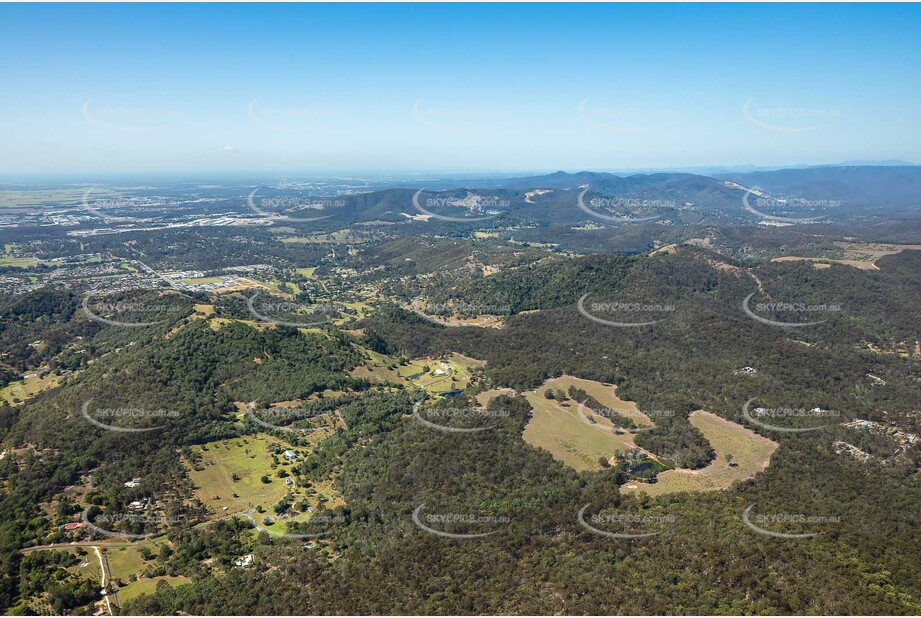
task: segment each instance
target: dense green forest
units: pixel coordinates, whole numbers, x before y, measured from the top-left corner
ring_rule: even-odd
[[[161,323],[131,330],[99,323],[79,311],[79,297],[62,290],[38,291],[0,305],[0,336],[10,377],[41,366],[60,375],[63,382],[19,404],[0,406],[0,444],[12,453],[0,461],[0,608],[20,613],[28,596],[47,595],[58,613],[73,613],[93,602],[95,591],[64,575],[71,555],[18,550],[46,542],[54,519],[92,505],[95,513],[117,512],[144,495],[156,497],[170,517],[168,526],[126,527],[121,532],[162,533],[166,549],[144,560],[147,574],[190,577],[190,583],[140,596],[121,609],[125,614],[480,614],[838,613],[909,614],[921,613],[918,444],[900,449],[891,435],[873,435],[840,425],[800,434],[752,428],[781,444],[764,472],[725,491],[651,497],[619,491],[630,478],[625,463],[579,473],[521,439],[532,412],[526,398],[512,394],[492,398],[484,432],[455,433],[433,429],[410,414],[423,393],[351,375],[368,357],[363,347],[398,359],[458,353],[486,361],[484,382],[454,400],[426,401],[419,413],[434,418],[448,408],[473,408],[473,395],[487,386],[529,391],[553,376],[569,375],[618,385],[618,395],[648,409],[675,411],[655,418],[656,428],[634,434],[637,446],[671,455],[681,468],[700,468],[713,460],[713,449],[687,416],[699,408],[744,425],[743,403],[841,411],[840,423],[856,418],[882,421],[917,434],[921,358],[893,352],[918,339],[921,251],[882,258],[879,271],[856,271],[839,265],[820,271],[805,263],[741,263],[692,246],[650,257],[604,256],[541,258],[536,252],[498,252],[460,243],[459,256],[482,250],[477,262],[505,266],[489,277],[477,266],[449,281],[436,275],[398,287],[436,304],[507,306],[504,328],[442,327],[394,303],[382,302],[368,318],[343,328],[260,328],[230,320],[216,327],[195,313],[193,296],[154,289],[125,297],[164,305]],[[297,527],[299,534],[325,533],[316,551],[302,541],[258,533],[244,517],[210,520],[196,500],[183,462],[197,445],[267,431],[240,414],[239,402],[277,403],[294,400],[312,411],[333,406],[342,421],[289,469],[300,484],[332,482],[343,499],[329,528]],[[356,258],[366,266],[409,277],[443,267],[437,244],[398,242],[372,248]],[[809,329],[778,328],[750,319],[741,301],[754,291],[761,300],[842,305]],[[616,328],[587,319],[576,306],[584,295],[601,300],[674,306],[664,319],[648,326]],[[810,538],[782,539],[754,534],[740,516],[753,503],[761,513],[805,513],[836,518],[834,523],[793,524],[793,532],[821,532]],[[107,431],[82,419],[82,408],[166,409],[164,417],[115,419],[136,433]],[[426,532],[413,522],[418,511],[435,515],[463,514],[479,520],[434,519],[430,526],[446,533],[487,537],[447,538]],[[606,532],[657,533],[642,539],[611,539],[579,524],[580,511]],[[241,298],[229,296],[214,307],[220,317],[247,319]],[[55,496],[77,483],[91,486],[80,504],[54,503]],[[862,462],[835,451],[842,439],[876,458]],[[620,528],[624,513],[660,523]],[[594,410],[603,406],[575,388],[568,395]],[[253,552],[258,568],[234,568],[234,559]],[[300,447],[308,442],[279,429],[268,433]],[[809,427],[809,419],[789,418],[790,428]],[[764,312],[767,318],[798,320],[796,315]],[[615,424],[631,429],[629,418],[614,417]],[[144,477],[139,487],[125,487],[133,477]]]

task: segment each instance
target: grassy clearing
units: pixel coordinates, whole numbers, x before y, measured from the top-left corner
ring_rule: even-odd
[[[43,378],[36,377],[32,378],[27,378],[21,381],[12,382],[0,390],[0,398],[13,406],[19,405],[42,391],[56,387],[63,380],[63,376],[59,376],[54,374],[49,374]]]
[[[398,368],[398,375],[404,380],[432,394],[436,394],[453,390],[462,390],[469,386],[472,370],[486,363],[455,353],[443,359],[427,358],[418,359],[404,366]],[[425,371],[426,366],[429,370]]]
[[[149,563],[144,561],[141,555],[141,548],[146,546],[155,556],[159,551],[161,544],[149,540],[145,540],[138,543],[126,546],[106,548],[106,552],[109,562],[110,572],[113,579],[127,584],[131,576],[140,574],[153,560]]]
[[[180,282],[187,285],[195,285],[217,283],[223,281],[224,278],[220,276],[213,276],[211,277],[205,277],[185,279]]]
[[[690,416],[690,422],[701,431],[716,451],[716,459],[708,466],[699,470],[670,470],[660,473],[655,484],[635,482],[625,485],[621,488],[624,493],[643,491],[652,496],[688,491],[711,491],[728,489],[734,482],[750,478],[767,467],[778,444],[757,434],[749,429],[705,411],[695,411]],[[732,466],[726,459],[727,453],[732,455]]]
[[[164,581],[169,585],[173,587],[184,584],[191,583],[190,579],[184,576],[162,576],[150,579],[140,579],[131,583],[124,587],[119,589],[118,594],[119,600],[123,604],[143,594],[153,594],[159,582]]]
[[[315,278],[315,273],[317,269],[316,267],[309,267],[307,268],[299,268],[295,270],[296,273],[308,278]]]
[[[82,188],[72,189],[40,189],[18,190],[0,190],[0,208],[18,208],[40,206],[44,205],[81,204],[86,190]],[[120,195],[120,193],[111,189],[101,188],[96,188],[91,192],[90,199],[95,200],[100,198]]]
[[[508,388],[494,388],[477,394],[475,398],[478,404],[482,407],[486,407],[490,400],[501,395],[514,396],[516,392],[514,389]]]
[[[194,309],[198,314],[202,314],[204,318],[211,316],[214,312],[214,305],[210,304],[195,304]]]
[[[775,257],[770,261],[775,262],[798,261],[813,261],[816,268],[826,268],[832,264],[841,264],[864,270],[879,270],[876,261],[885,256],[899,253],[906,250],[921,250],[921,245],[905,245],[882,243],[845,242],[835,242],[836,250],[823,257],[809,257],[789,256]]]
[[[481,315],[476,317],[464,318],[456,316],[431,316],[422,312],[424,316],[444,326],[455,327],[470,326],[484,328],[491,328],[500,329],[505,328],[506,325],[504,316],[492,315]],[[410,306],[406,308],[411,310]]]
[[[388,381],[410,387],[422,388],[430,394],[437,394],[455,389],[462,390],[469,386],[473,370],[486,364],[482,361],[454,353],[442,359],[431,357],[416,359],[404,365],[399,365],[397,359],[368,350],[362,349],[371,359],[350,373],[356,377],[363,377],[375,382]]]
[[[550,380],[544,385],[544,390],[551,387],[555,389],[560,388],[567,392],[570,386],[584,390],[603,405],[620,414],[632,420],[639,426],[654,426],[654,422],[645,414],[639,410],[635,402],[623,400],[616,394],[617,386],[605,384],[595,381],[582,379],[570,376],[562,376],[562,377]]]
[[[256,320],[247,320],[232,318],[224,318],[216,317],[208,319],[208,324],[211,329],[215,331],[219,331],[225,325],[232,323],[242,323],[258,330],[264,330],[268,328],[275,328],[274,324]]]
[[[280,463],[284,459],[278,456],[273,462],[273,452],[276,448],[285,449],[288,445],[275,438],[260,435],[208,443],[197,449],[201,455],[200,470],[190,470],[189,476],[196,487],[196,495],[213,513],[231,515],[261,505],[268,511],[288,492],[284,480],[274,475],[279,467],[289,467]],[[260,478],[266,474],[271,478],[271,483],[263,483]],[[233,481],[235,474],[240,480]]]
[[[616,395],[614,386],[566,376],[546,381],[538,390],[526,392],[525,395],[532,407],[532,417],[524,430],[523,437],[528,443],[546,450],[556,459],[578,470],[594,470],[601,469],[600,459],[610,460],[617,451],[637,449],[632,434],[616,434],[608,419],[601,419],[593,426],[580,418],[579,406],[570,400],[564,403],[545,398],[544,393],[547,388],[568,390],[570,384],[583,389],[604,405],[633,418],[639,424],[652,425],[651,421],[636,409],[635,404],[619,399]]]
[[[370,305],[361,301],[350,302],[352,301],[340,301],[333,299],[333,304],[340,305],[347,310],[340,313],[340,317],[332,320],[332,323],[338,326],[342,326],[352,318],[363,319],[369,315],[373,309]],[[320,300],[319,299],[318,303],[322,303],[326,301]]]
[[[862,270],[880,270],[875,264],[875,260],[871,261],[835,259],[818,257],[783,256],[774,258],[770,261],[775,262],[804,261],[811,261],[816,269],[829,268],[832,263],[850,266]]]
[[[78,548],[63,548],[63,547],[54,551],[65,551],[75,556],[81,562],[65,570],[90,581],[97,582],[101,582],[101,574],[99,562],[91,547],[85,547],[79,548],[85,551],[85,555],[80,556]]]
[[[274,293],[278,293],[283,295],[286,297],[290,297],[301,293],[302,291],[298,284],[291,282],[287,282],[275,279],[269,282],[270,287],[272,287]]]
[[[632,402],[621,400],[616,394],[616,387],[569,376],[549,380],[539,389],[524,393],[533,408],[532,416],[522,436],[531,444],[549,451],[554,458],[578,470],[595,470],[601,468],[600,459],[609,459],[618,451],[636,449],[633,434],[616,434],[608,420],[597,416],[595,426],[588,424],[581,418],[579,406],[570,400],[563,403],[543,396],[547,388],[567,390],[571,386],[583,389],[603,405],[633,420],[639,426],[654,426],[653,421]],[[621,487],[624,493],[643,491],[654,496],[686,491],[714,491],[728,488],[736,481],[750,478],[767,467],[777,444],[742,426],[705,411],[696,411],[690,415],[690,422],[701,430],[716,452],[716,459],[708,466],[699,470],[667,470],[659,474],[656,483],[631,482]],[[731,454],[731,462],[726,459]]]
[[[403,306],[406,311],[412,311],[429,320],[442,325],[451,327],[472,326],[486,328],[494,328],[501,329],[506,327],[505,316],[490,314],[482,314],[472,317],[463,317],[459,314],[447,315],[433,315],[427,312],[426,306],[415,303]],[[486,275],[492,274],[497,271],[485,272]],[[484,270],[488,270],[491,267],[485,267]]]
[[[383,382],[387,381],[410,386],[411,382],[403,377],[399,373],[399,365],[396,370],[388,368],[398,362],[392,357],[388,356],[363,348],[362,349],[368,356],[370,360],[352,370],[351,375],[355,377],[365,378],[373,382]]]
[[[0,267],[30,268],[38,265],[38,259],[33,257],[14,257],[6,255],[8,256],[0,256]]]
[[[341,230],[331,233],[324,233],[307,236],[299,236],[280,238],[281,242],[288,243],[313,244],[343,243],[348,242],[360,242],[362,239],[351,234],[349,230]]]
[[[263,434],[208,443],[196,449],[201,459],[195,470],[189,465],[189,476],[196,488],[195,495],[216,517],[235,515],[250,511],[262,526],[264,517],[271,517],[275,523],[265,526],[271,531],[286,532],[285,521],[304,521],[310,518],[310,513],[299,513],[282,520],[275,516],[273,507],[287,495],[295,502],[306,499],[315,509],[322,501],[329,509],[345,503],[333,486],[332,480],[312,484],[309,489],[298,485],[293,475],[287,477],[293,484],[288,486],[285,479],[277,476],[278,470],[291,470],[293,464],[286,462],[281,453],[290,448],[302,458],[309,448],[300,447],[294,448],[277,438]],[[321,441],[332,429],[318,431],[308,434],[312,443]],[[262,482],[263,476],[268,476],[269,483]],[[260,515],[259,506],[265,512]]]

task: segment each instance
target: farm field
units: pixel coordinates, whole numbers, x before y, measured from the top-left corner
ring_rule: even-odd
[[[5,267],[28,268],[38,265],[38,259],[33,257],[16,257],[5,255],[0,257],[0,267]]]
[[[284,243],[324,244],[333,243],[362,242],[361,238],[351,234],[349,230],[340,230],[330,233],[319,233],[308,236],[289,236],[279,239]]]
[[[921,250],[921,245],[906,245],[879,243],[854,243],[836,242],[835,244],[838,249],[827,257],[811,257],[789,256],[775,257],[770,261],[775,262],[804,261],[814,261],[817,268],[826,267],[833,263],[851,266],[863,270],[879,270],[876,261],[885,256],[894,255],[907,250]]]
[[[398,359],[363,348],[370,360],[352,370],[351,375],[355,377],[363,377],[373,381],[387,381],[422,388],[432,395],[450,391],[453,384],[456,389],[462,390],[468,387],[474,370],[484,366],[485,362],[454,353],[442,359],[431,357],[415,359],[404,365],[398,365]],[[424,371],[425,367],[429,368],[428,372]],[[439,370],[444,373],[435,374]]]
[[[659,473],[655,484],[632,482],[622,486],[621,491],[626,493],[643,491],[652,496],[656,496],[687,491],[711,491],[728,489],[734,482],[750,478],[767,467],[772,455],[779,445],[775,442],[759,435],[747,428],[708,412],[699,410],[690,414],[690,422],[702,432],[716,452],[716,458],[707,466],[698,470],[669,470]],[[726,459],[727,453],[732,455],[732,466]]]
[[[101,582],[100,564],[97,558],[91,547],[83,547],[79,549],[84,551],[84,555],[80,555],[79,550],[75,548],[62,549],[58,551],[65,551],[73,555],[78,558],[80,562],[72,567],[68,567],[67,571],[88,580],[95,582]]]
[[[233,318],[212,317],[208,319],[208,324],[211,329],[215,331],[219,331],[225,325],[237,322],[247,325],[258,330],[264,330],[270,328],[275,328],[274,324],[253,319],[254,320],[249,320]]]
[[[125,546],[109,547],[105,549],[109,562],[110,573],[113,580],[128,584],[130,577],[143,571],[147,564],[141,556],[141,548],[146,547],[156,556],[162,543],[146,540],[138,543]],[[105,544],[101,542],[100,547],[104,548]]]
[[[524,429],[523,437],[528,443],[546,450],[556,459],[580,471],[601,469],[600,459],[610,460],[616,452],[636,449],[633,436],[629,433],[617,434],[607,419],[600,419],[594,426],[580,417],[580,406],[571,400],[564,403],[545,398],[544,392],[549,388],[567,391],[570,385],[583,389],[604,405],[635,420],[639,425],[652,426],[650,419],[640,412],[634,403],[622,400],[616,396],[614,386],[568,376],[547,380],[539,389],[524,393],[532,407],[532,418]]]
[[[276,476],[280,469],[291,470],[292,464],[286,462],[281,453],[289,448],[302,457],[306,450],[304,447],[292,447],[283,441],[265,434],[206,443],[196,449],[202,460],[194,468],[187,462],[189,476],[195,487],[195,494],[215,517],[240,515],[252,510],[260,525],[274,532],[285,532],[285,525],[282,520],[266,525],[262,521],[263,517],[270,516],[275,520],[273,507],[288,494],[296,501],[306,498],[315,508],[322,501],[329,509],[344,503],[330,480],[312,484],[309,490],[298,486],[293,475],[286,477],[295,483],[288,487],[286,479]],[[290,517],[285,521],[306,521],[310,516],[307,512]],[[320,431],[310,434],[311,439],[320,440],[326,433]],[[268,476],[269,484],[262,481],[263,475]],[[263,509],[264,515],[254,511],[259,507]]]
[[[0,191],[0,208],[20,208],[40,206],[47,204],[51,205],[68,204],[80,204],[86,191],[82,188],[71,189],[61,188],[55,189],[5,190]],[[120,195],[120,192],[108,188],[101,187],[93,189],[91,198],[95,199]]]
[[[182,576],[161,576],[148,579],[146,578],[137,580],[118,590],[118,595],[119,601],[123,604],[143,594],[152,594],[156,589],[160,581],[164,581],[169,585],[173,587],[192,582],[189,578]]]
[[[516,390],[509,388],[496,388],[478,393],[475,397],[476,401],[481,407],[485,407],[491,399],[503,395],[514,396]]]
[[[216,283],[222,281],[224,277],[218,276],[213,276],[211,277],[205,277],[185,279],[180,282],[187,285],[194,285]]]
[[[636,403],[622,399],[616,395],[617,385],[609,385],[594,381],[568,376],[562,376],[546,382],[543,388],[562,388],[565,392],[572,386],[584,390],[603,405],[632,420],[639,426],[654,426],[654,422],[647,415],[640,411]]]
[[[471,326],[485,328],[493,328],[500,329],[506,326],[504,318],[500,316],[492,315],[481,315],[476,317],[466,318],[462,318],[454,316],[431,316],[416,309],[416,313],[428,320],[444,326],[454,327]]]
[[[485,362],[453,353],[442,359],[438,359],[430,357],[415,360],[404,366],[399,367],[397,372],[400,377],[432,394],[444,393],[454,389],[462,390],[469,386],[473,369],[484,366]],[[423,371],[427,365],[429,372]]]
[[[354,377],[366,378],[373,382],[386,381],[390,381],[396,383],[402,383],[408,386],[412,383],[399,374],[399,366],[395,369],[388,368],[397,362],[393,357],[384,355],[362,347],[362,351],[368,355],[370,360],[352,370],[350,374]]]
[[[117,590],[118,600],[122,605],[128,601],[140,595],[153,593],[161,580],[173,586],[191,582],[189,578],[182,576],[161,576],[150,578],[141,577],[140,575],[149,564],[156,564],[156,560],[145,562],[140,553],[142,547],[148,547],[155,557],[162,543],[157,543],[150,540],[127,546],[110,547],[105,550],[108,559],[110,572],[113,581],[120,585]],[[131,581],[132,576],[138,576],[135,580]]]
[[[43,378],[36,377],[10,383],[5,387],[0,390],[0,399],[14,406],[26,401],[38,393],[55,387],[63,380],[64,376],[60,376],[53,374],[49,374]],[[14,400],[18,399],[19,403]]]

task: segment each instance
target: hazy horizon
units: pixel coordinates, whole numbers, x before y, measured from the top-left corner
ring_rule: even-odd
[[[521,5],[208,5],[6,5],[0,8],[0,48],[5,59],[7,95],[0,103],[0,124],[6,137],[0,147],[3,175],[278,174],[536,173],[559,170],[631,171],[703,167],[824,165],[849,160],[921,160],[921,147],[906,138],[918,130],[919,8],[911,5]]]

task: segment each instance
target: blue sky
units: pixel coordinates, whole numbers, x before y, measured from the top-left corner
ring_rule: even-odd
[[[0,168],[6,174],[235,171],[316,173],[592,170],[748,164],[776,165],[874,159],[921,160],[921,78],[921,7],[908,5],[556,5],[331,5],[112,5],[5,5],[0,5]]]

